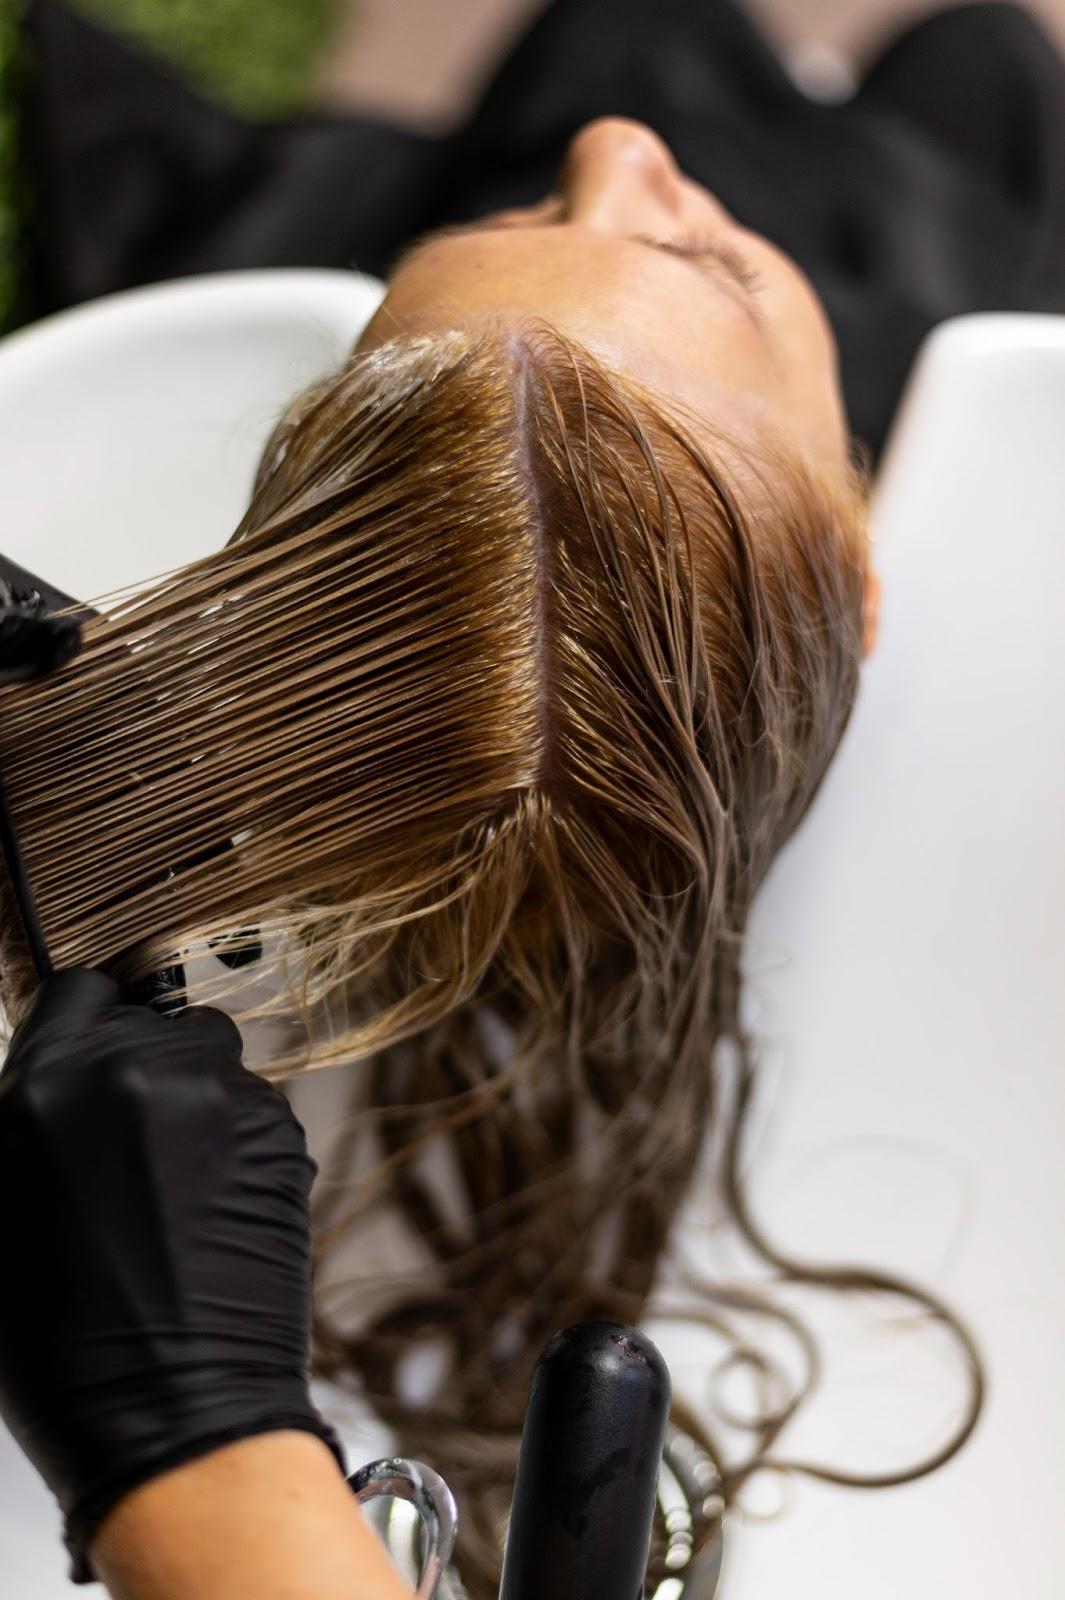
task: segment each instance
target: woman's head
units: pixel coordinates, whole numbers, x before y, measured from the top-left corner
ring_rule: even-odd
[[[857,690],[869,556],[862,480],[841,461],[828,472],[770,428],[746,435],[601,361],[579,341],[526,314],[367,345],[295,403],[266,448],[248,512],[229,546],[122,603],[88,629],[84,652],[59,678],[4,694],[0,763],[56,962],[99,964],[134,978],[235,929],[261,929],[281,971],[306,979],[307,1033],[274,1070],[346,1061],[361,1075],[377,1165],[349,1207],[359,1227],[377,1205],[401,1209],[426,1254],[418,1283],[360,1282],[352,1337],[322,1334],[329,1361],[356,1365],[381,1411],[467,1494],[463,1546],[475,1596],[494,1594],[493,1555],[532,1362],[555,1328],[588,1315],[639,1317],[712,1108],[714,1040],[736,1028],[740,949],[752,893],[814,797],[848,721]],[[447,1347],[440,1388],[430,1402],[407,1403],[396,1377],[396,1357],[421,1335]],[[4,897],[2,995],[16,1016],[32,985]],[[444,1204],[422,1159],[446,1145],[461,1202]],[[482,1026],[491,1015],[510,1031],[507,1050],[493,1054]]]
[[[794,443],[819,472],[842,479],[848,461],[848,438],[833,335],[815,291],[793,261],[764,237],[741,226],[710,193],[680,172],[667,147],[648,126],[610,116],[588,124],[572,139],[552,193],[536,205],[514,209],[431,234],[403,253],[391,274],[386,297],[358,343],[368,351],[387,339],[534,313],[636,380],[671,396],[744,442],[770,431]]]
[[[857,685],[869,557],[860,473],[820,476],[770,433],[743,449],[734,436],[611,368],[542,321],[528,317],[360,348],[342,370],[295,400],[264,452],[251,504],[230,545],[121,605],[89,629],[86,650],[61,679],[21,690],[4,721],[8,788],[25,787],[24,829],[44,918],[59,959],[149,967],[195,926],[249,917],[268,925],[275,899],[303,903],[306,924],[338,925],[333,906],[356,903],[378,877],[374,903],[404,900],[406,928],[432,924],[431,893],[470,841],[511,838],[518,813],[551,813],[556,840],[570,818],[588,822],[650,894],[667,853],[701,879],[732,871],[731,908],[750,893],[814,793],[848,717]],[[597,916],[606,854],[587,872],[587,919]],[[728,863],[710,835],[726,823],[736,847]],[[636,828],[647,832],[647,851],[631,854]]]

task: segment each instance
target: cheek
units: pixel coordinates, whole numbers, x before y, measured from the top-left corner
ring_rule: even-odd
[[[818,299],[798,273],[778,274],[775,285],[766,289],[765,299],[767,310],[772,296],[772,327],[781,363],[787,370],[791,386],[801,392],[806,401],[834,411],[840,407],[838,351],[833,331]]]
[[[796,338],[800,338],[809,350],[818,354],[835,379],[838,369],[838,350],[835,334],[823,305],[813,285],[799,267],[787,257],[780,256],[779,274],[783,292],[786,296],[789,310],[788,320]]]
[[[836,361],[836,343],[834,333],[823,305],[811,281],[795,261],[777,246],[763,236],[738,227],[735,231],[737,245],[764,280],[767,300],[771,296],[782,324],[786,325],[792,337],[801,338],[810,346],[826,346],[832,359]]]
[[[765,265],[766,288],[761,303],[769,321],[783,403],[803,439],[819,460],[837,464],[847,453],[849,434],[840,383],[837,345],[827,317],[806,278],[786,259]]]

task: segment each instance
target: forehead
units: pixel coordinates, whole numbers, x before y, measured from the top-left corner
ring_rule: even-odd
[[[759,323],[747,295],[726,267],[712,255],[686,258],[656,245],[652,240],[575,223],[563,225],[514,225],[487,219],[428,234],[402,252],[388,282],[392,288],[440,271],[476,280],[476,292],[486,297],[517,291],[520,295],[566,290],[576,296],[592,290],[605,300],[631,304],[632,297],[667,292],[675,305],[679,298],[705,305],[716,301],[740,310],[755,329]],[[440,293],[450,288],[448,282],[437,282]]]
[[[776,369],[770,343],[716,273],[621,236],[579,226],[481,229],[426,241],[402,258],[390,279],[380,327],[372,323],[362,347],[402,333],[417,334],[512,312],[542,315],[615,368],[710,417],[726,409],[760,422],[773,398]]]

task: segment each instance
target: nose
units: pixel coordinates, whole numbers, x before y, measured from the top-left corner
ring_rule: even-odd
[[[569,143],[557,186],[568,220],[610,232],[626,232],[678,220],[684,200],[684,180],[667,145],[646,125],[626,118],[605,116],[584,126]]]

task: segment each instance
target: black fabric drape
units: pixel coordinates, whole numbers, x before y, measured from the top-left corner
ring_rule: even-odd
[[[1032,18],[1012,4],[981,4],[944,11],[906,31],[871,64],[854,99],[833,106],[812,102],[796,88],[750,20],[727,0],[554,0],[494,74],[462,128],[435,138],[365,118],[308,117],[272,126],[246,125],[206,103],[138,54],[48,0],[33,0],[28,23],[36,73],[26,117],[38,197],[35,302],[42,313],[133,284],[212,270],[283,265],[354,266],[383,276],[399,247],[427,227],[538,199],[550,189],[569,137],[595,115],[620,114],[646,121],[666,139],[684,170],[714,191],[736,216],[787,250],[814,281],[836,331],[850,424],[877,454],[921,337],[942,318],[963,312],[1011,309],[1065,312],[1065,64]]]

